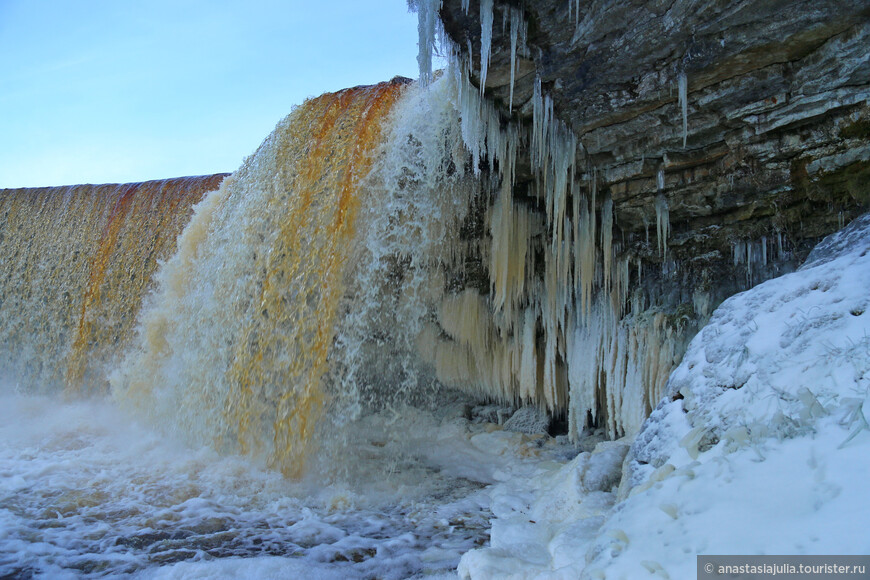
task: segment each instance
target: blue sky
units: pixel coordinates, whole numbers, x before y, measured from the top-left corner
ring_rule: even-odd
[[[0,188],[132,181],[232,171],[262,142],[278,121],[306,98],[352,86],[375,83],[400,75],[417,78],[417,15],[409,13],[404,0],[0,0]]]

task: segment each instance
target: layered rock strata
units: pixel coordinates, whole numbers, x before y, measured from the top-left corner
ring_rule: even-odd
[[[546,297],[521,297],[519,306],[540,312],[537,327],[538,386],[525,385],[520,372],[513,378],[520,397],[553,390],[546,404],[552,411],[569,410],[571,425],[604,425],[613,437],[636,430],[638,414],[652,409],[671,368],[679,362],[686,344],[715,306],[730,295],[797,267],[820,237],[838,229],[865,210],[870,200],[870,10],[863,1],[782,2],[759,0],[740,2],[618,2],[445,0],[437,10],[453,57],[497,114],[504,135],[520,135],[515,161],[480,162],[481,169],[513,176],[509,201],[530,224],[526,272],[533,263],[539,283],[525,282],[551,298],[573,285],[579,303],[548,310]],[[497,320],[503,310],[495,259],[467,263],[452,292],[472,289],[487,299]],[[499,251],[498,219],[505,194],[495,186],[490,207],[473,214],[468,234],[492,243],[493,256]],[[577,147],[568,166],[567,199],[559,201],[559,168],[541,162],[541,133]],[[597,315],[581,304],[591,286],[599,297],[610,292],[612,311]],[[562,242],[575,263],[572,284],[557,281]],[[500,331],[506,345],[520,339],[516,320]],[[583,256],[583,230],[591,232],[595,261]],[[465,118],[474,115],[474,107],[464,107]],[[419,0],[421,12],[431,3]]]

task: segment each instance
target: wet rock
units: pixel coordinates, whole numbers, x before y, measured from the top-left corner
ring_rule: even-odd
[[[531,96],[536,75],[553,101],[555,113],[580,138],[581,167],[597,168],[599,203],[607,193],[614,200],[615,238],[622,240],[620,251],[644,263],[635,281],[651,301],[666,306],[687,302],[695,291],[708,292],[713,306],[733,293],[796,268],[818,240],[862,213],[870,201],[870,65],[865,56],[870,39],[870,10],[864,0],[747,0],[736,3],[718,0],[704,4],[643,0],[626,3],[603,0],[581,3],[579,15],[568,15],[569,3],[559,0],[535,0],[522,3],[522,13],[528,27],[526,51],[520,50],[513,91],[513,108],[508,110],[511,52],[509,26],[503,27],[516,3],[495,0],[491,55],[485,93],[505,115],[528,123],[532,117]],[[471,49],[474,83],[480,79],[480,3],[472,0],[467,15],[460,0],[445,0],[440,14],[447,34],[465,54]],[[671,232],[667,262],[657,251],[655,197],[662,192],[669,206]],[[685,147],[677,79],[687,77],[687,131]],[[656,175],[663,169],[662,191]],[[580,179],[592,177],[585,168]]]

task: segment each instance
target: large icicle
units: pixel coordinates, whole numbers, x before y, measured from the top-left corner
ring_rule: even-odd
[[[504,328],[508,329],[514,326],[513,322],[515,310],[525,299],[529,276],[532,270],[527,263],[531,257],[530,253],[533,233],[538,229],[533,213],[523,207],[513,204],[509,195],[504,194],[504,187],[503,194],[496,201],[493,207],[490,227],[492,236],[492,244],[490,260],[491,293],[493,313],[503,313],[505,322]]]
[[[613,224],[613,203],[611,197],[607,195],[602,207],[601,244],[603,267],[603,271],[604,293],[609,292],[611,287],[611,270],[613,254],[612,242]]]
[[[596,230],[595,208],[597,200],[597,170],[592,168],[590,179],[591,209],[590,202],[577,194],[574,201],[575,219],[578,223],[575,233],[574,245],[575,299],[579,304],[581,318],[585,318],[591,311],[593,288],[595,280],[596,250],[597,237]]]
[[[679,105],[681,110],[682,118],[683,146],[685,149],[687,142],[687,90],[688,86],[686,73],[682,72],[678,75],[678,93]]]
[[[494,17],[493,12],[493,0],[480,0],[481,37],[480,64],[480,94],[483,95],[485,91],[487,73],[491,50]]]
[[[523,399],[530,400],[534,400],[536,396],[538,360],[537,361],[536,338],[536,330],[537,314],[534,308],[528,308],[524,313],[524,317],[522,337],[522,350],[519,381],[520,385],[520,395]]]
[[[526,23],[521,10],[512,7],[510,10],[510,76],[509,105],[508,110],[512,112],[513,104],[513,98],[516,73],[518,72],[517,53],[521,49],[525,52],[526,32]]]
[[[670,224],[669,217],[669,208],[667,199],[663,193],[659,193],[656,197],[655,202],[655,207],[657,227],[657,236],[659,255],[663,258],[667,257],[668,241]]]
[[[417,58],[420,78],[420,83],[425,86],[432,82],[432,58],[435,47],[437,30],[441,23],[438,14],[442,4],[442,0],[410,0],[409,5],[418,12],[418,54]]]

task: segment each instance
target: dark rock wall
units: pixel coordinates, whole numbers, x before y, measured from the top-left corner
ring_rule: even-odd
[[[697,290],[708,293],[711,307],[733,293],[798,266],[814,243],[867,209],[870,196],[870,7],[866,0],[632,1],[594,0],[574,9],[574,0],[495,1],[492,52],[486,82],[486,96],[500,107],[503,116],[531,124],[531,98],[536,75],[553,101],[556,115],[578,136],[586,181],[596,172],[600,199],[608,192],[614,203],[614,239],[620,252],[641,261],[640,275],[633,269],[632,284],[643,287],[649,303],[675,308],[690,301]],[[444,0],[440,14],[446,33],[465,54],[471,46],[474,82],[480,84],[480,4],[472,0],[467,15],[458,0]],[[503,26],[511,9],[521,10],[528,26],[526,50],[519,53],[512,110],[508,111],[510,87],[510,26]],[[655,203],[660,192],[669,206],[670,230],[667,255],[658,252]],[[685,146],[678,86],[680,74],[687,78],[687,130]]]

